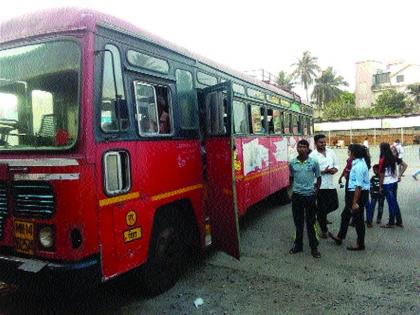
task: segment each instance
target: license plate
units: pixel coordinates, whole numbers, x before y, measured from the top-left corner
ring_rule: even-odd
[[[124,242],[126,243],[134,240],[139,239],[142,237],[142,232],[141,227],[137,227],[139,228],[135,228],[128,230],[124,231]]]
[[[34,224],[30,222],[20,221],[15,221],[15,243],[16,251],[21,253],[28,254],[33,254],[34,242]]]

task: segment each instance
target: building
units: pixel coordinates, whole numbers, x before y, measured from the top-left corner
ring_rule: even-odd
[[[420,83],[420,65],[406,63],[400,60],[398,60],[385,64],[381,62],[372,60],[367,60],[356,63],[356,74],[355,97],[356,107],[361,108],[367,108],[374,104],[377,97],[386,90],[390,89],[394,89],[400,92],[405,92],[409,84]]]

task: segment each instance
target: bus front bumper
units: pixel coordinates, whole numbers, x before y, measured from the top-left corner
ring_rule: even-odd
[[[68,285],[82,283],[98,283],[101,277],[99,258],[91,258],[82,261],[69,263],[58,263],[33,259],[11,256],[0,255],[0,280],[10,284],[21,285],[26,285],[30,283],[36,283],[40,281],[50,283],[58,283],[56,284],[65,283]]]

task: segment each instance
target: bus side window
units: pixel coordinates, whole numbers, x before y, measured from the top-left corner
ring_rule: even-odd
[[[287,112],[284,112],[284,134],[289,134],[291,133],[290,126],[290,116],[291,114]]]
[[[205,103],[206,113],[207,119],[206,123],[207,129],[207,134],[212,135],[222,135],[227,133],[227,104],[226,95],[222,92],[219,91],[210,93],[206,96]]]
[[[128,113],[122,76],[120,53],[115,45],[105,45],[106,50],[104,54],[103,78],[102,87],[102,96],[100,114],[100,125],[103,132],[116,132],[120,129],[125,130],[129,127]],[[114,82],[114,78],[113,71],[115,71],[115,76],[116,82]],[[120,99],[118,103],[116,98],[117,94]],[[117,122],[119,118],[121,122]],[[115,68],[113,70],[113,63]],[[115,89],[116,85],[117,91]]]
[[[138,124],[138,128],[140,135],[151,136],[149,135],[166,134],[170,134],[172,131],[172,119],[170,103],[171,99],[168,87],[158,85],[154,85],[144,82],[134,81],[134,88],[136,103],[136,120]]]
[[[234,133],[237,134],[247,134],[249,131],[247,108],[246,104],[242,102],[234,100],[233,103],[233,111],[234,129]]]
[[[272,118],[273,130],[274,134],[281,134],[283,131],[282,112],[279,110],[273,110]]]
[[[275,133],[274,130],[273,112],[273,110],[271,109],[267,109],[267,118],[268,132],[269,134],[273,134]]]
[[[261,114],[261,110],[260,106],[256,105],[251,105],[251,117],[252,133],[255,134],[260,134],[266,132],[263,129],[262,123],[264,118],[263,117]]]

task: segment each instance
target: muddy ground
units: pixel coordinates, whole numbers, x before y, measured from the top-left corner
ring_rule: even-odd
[[[3,293],[0,297],[0,314],[420,314],[420,180],[416,182],[410,175],[415,168],[420,168],[418,153],[419,147],[406,148],[406,160],[409,164],[409,168],[399,187],[399,200],[404,222],[404,228],[384,229],[375,224],[366,234],[366,252],[350,252],[345,249],[346,245],[354,244],[356,237],[354,229],[350,228],[347,239],[342,246],[336,246],[332,240],[320,240],[321,259],[311,258],[305,234],[305,252],[291,256],[287,253],[292,244],[293,226],[290,205],[279,206],[275,200],[261,203],[249,211],[248,215],[241,220],[241,260],[237,261],[223,253],[210,251],[204,259],[192,263],[175,287],[160,296],[150,299],[143,297],[124,279],[109,283],[92,292],[72,296],[58,293],[52,298],[42,298],[25,295],[19,291]],[[338,230],[341,209],[328,217],[334,223],[329,227],[333,232]],[[342,166],[346,155],[346,150],[337,150]],[[196,309],[194,301],[200,297],[204,303]],[[377,149],[372,149],[373,160],[377,161]],[[384,220],[388,217],[388,208],[385,204]],[[340,201],[344,192],[340,189]]]

